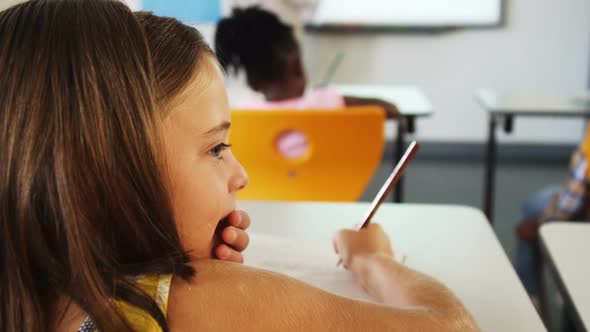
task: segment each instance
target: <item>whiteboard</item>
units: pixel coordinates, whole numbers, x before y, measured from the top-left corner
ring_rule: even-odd
[[[486,26],[499,25],[502,20],[502,0],[319,0],[316,10],[307,23],[313,26],[334,26],[343,25],[347,26],[388,27],[442,27],[465,26]]]

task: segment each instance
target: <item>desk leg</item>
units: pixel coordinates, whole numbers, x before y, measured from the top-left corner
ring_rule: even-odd
[[[414,134],[416,130],[415,119],[416,121],[415,116],[408,116],[406,117],[407,121],[407,132],[411,134]]]
[[[492,225],[493,225],[493,216],[494,200],[495,182],[496,160],[497,147],[496,134],[497,118],[491,114],[489,116],[489,127],[486,157],[485,175],[484,194],[483,192],[484,200],[484,212]]]
[[[395,151],[394,150],[393,166],[395,167],[396,165],[402,157],[404,152],[405,145],[406,123],[405,125],[406,119],[401,116],[398,121],[398,130]],[[400,204],[403,200],[403,191],[404,177],[402,176],[397,183],[393,198],[393,201]]]
[[[514,116],[511,114],[507,114],[506,116],[505,114],[504,125],[504,131],[508,134],[512,133],[514,125]]]

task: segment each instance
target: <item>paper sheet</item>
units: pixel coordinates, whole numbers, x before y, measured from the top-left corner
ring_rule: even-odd
[[[279,237],[260,234],[250,234],[250,244],[245,253],[245,264],[250,266],[284,274],[329,292],[342,296],[358,300],[374,302],[354,279],[352,273],[336,265],[338,258],[333,251],[331,243],[317,243],[305,241],[297,241]],[[396,257],[399,261],[402,257]]]

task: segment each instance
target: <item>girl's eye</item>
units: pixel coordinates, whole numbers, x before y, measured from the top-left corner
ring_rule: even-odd
[[[209,154],[213,156],[218,159],[222,159],[221,154],[224,150],[231,147],[231,145],[223,143],[217,145],[210,150],[209,149]]]

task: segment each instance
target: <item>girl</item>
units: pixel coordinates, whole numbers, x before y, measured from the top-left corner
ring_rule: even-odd
[[[236,71],[243,68],[246,73],[248,85],[251,89],[264,95],[265,100],[244,100],[237,107],[247,109],[338,109],[346,106],[375,105],[382,107],[388,118],[395,118],[399,116],[399,112],[395,106],[382,100],[342,96],[338,92],[328,88],[318,88],[306,92],[307,81],[299,45],[291,26],[285,24],[274,14],[255,6],[244,9],[234,9],[232,16],[221,20],[218,25],[215,36],[215,48],[222,67],[227,70],[232,68]]]

